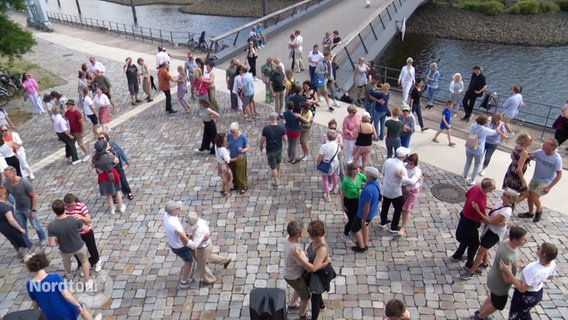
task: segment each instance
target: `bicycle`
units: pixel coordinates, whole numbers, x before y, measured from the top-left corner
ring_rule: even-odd
[[[4,89],[5,93],[10,97],[13,97],[19,90],[11,81],[9,76],[5,74],[0,74],[0,88]]]
[[[6,105],[9,102],[10,98],[7,90],[0,86],[0,107],[2,107]]]
[[[18,73],[12,74],[6,69],[0,68],[0,85],[7,89],[9,97],[12,97],[17,94],[20,95],[25,95],[25,90],[20,80],[22,76]]]
[[[191,34],[187,44],[189,49],[193,52],[199,48],[201,52],[206,53],[209,51],[209,47],[205,39],[205,31],[202,31],[200,36],[198,40],[194,38],[193,34]]]

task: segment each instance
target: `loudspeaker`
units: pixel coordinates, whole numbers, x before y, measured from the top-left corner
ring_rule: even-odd
[[[283,320],[287,319],[286,296],[285,290],[277,288],[256,288],[251,291],[250,298],[250,314],[251,320]]]
[[[44,313],[39,309],[29,309],[31,310],[26,310],[14,312],[5,315],[3,319],[6,320],[48,320]]]

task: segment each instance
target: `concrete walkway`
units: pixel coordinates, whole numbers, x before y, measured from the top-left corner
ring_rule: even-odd
[[[36,179],[33,183],[39,198],[38,213],[44,227],[55,216],[48,210],[51,202],[69,192],[75,193],[90,209],[104,270],[97,277],[97,295],[74,293],[82,300],[109,319],[246,319],[249,315],[249,292],[256,287],[286,287],[282,277],[285,224],[293,218],[305,223],[317,218],[325,220],[327,240],[333,252],[333,262],[339,274],[333,283],[331,292],[324,297],[327,307],[322,316],[326,319],[382,319],[384,302],[394,297],[405,300],[415,319],[449,319],[468,318],[486,298],[486,275],[464,282],[458,277],[461,266],[447,258],[456,247],[454,233],[461,205],[440,202],[431,195],[430,187],[438,183],[451,183],[465,187],[460,176],[464,154],[462,141],[454,148],[429,143],[433,132],[413,135],[411,148],[419,153],[425,175],[425,182],[406,237],[397,239],[379,228],[373,229],[371,249],[366,253],[355,255],[339,237],[345,221],[337,195],[328,203],[321,198],[320,178],[311,162],[282,166],[282,189],[277,191],[269,190],[269,178],[265,155],[257,151],[258,139],[265,121],[244,122],[242,117],[229,110],[221,70],[216,70],[222,115],[217,123],[218,131],[226,131],[230,122],[240,120],[244,133],[250,138],[249,175],[250,190],[243,196],[220,197],[214,158],[193,152],[200,140],[202,124],[193,114],[166,115],[160,93],[154,103],[131,107],[127,103],[126,83],[121,69],[125,56],[142,57],[153,62],[153,45],[133,50],[102,45],[113,40],[85,31],[71,35],[64,33],[57,24],[54,33],[34,33],[40,45],[25,58],[41,65],[69,82],[57,89],[74,98],[76,69],[92,54],[106,66],[121,111],[112,119],[113,137],[132,159],[127,174],[135,196],[124,214],[109,215],[104,200],[97,196],[96,176],[87,164],[69,166],[64,162],[60,144],[55,137],[48,117],[36,116],[19,131],[26,146],[29,160],[36,170]],[[168,248],[161,223],[161,210],[168,199],[184,200],[183,215],[189,210],[199,211],[213,228],[214,251],[232,257],[235,262],[227,270],[213,269],[219,280],[215,285],[181,290],[176,288],[180,270],[180,261]],[[521,261],[526,264],[535,259],[536,245],[544,241],[555,243],[560,249],[557,280],[546,283],[544,301],[533,310],[533,319],[568,319],[568,287],[565,245],[568,232],[565,223],[566,211],[561,193],[566,189],[565,179],[544,198],[547,208],[543,222],[535,224],[514,218],[509,223],[526,227],[531,237],[527,246],[521,249]],[[0,314],[30,308],[31,304],[23,286],[28,275],[3,236],[0,241]],[[345,106],[332,113],[318,111],[311,144],[312,150],[318,150],[328,119],[332,116],[339,120],[345,116]],[[500,180],[508,162],[506,153],[496,153],[487,176]],[[56,249],[47,249],[53,264],[48,271],[62,273],[61,261]],[[371,158],[371,164],[380,167],[384,161],[384,147],[377,144]],[[272,107],[259,103],[263,120]],[[496,191],[489,200],[495,204],[499,195]],[[495,314],[497,319],[505,317],[504,312]],[[257,100],[263,99],[263,93],[258,91]],[[31,239],[38,240],[32,230]],[[127,41],[117,41],[128,47]],[[288,318],[297,317],[293,311]]]

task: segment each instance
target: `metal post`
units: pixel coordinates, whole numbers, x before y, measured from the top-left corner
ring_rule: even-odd
[[[375,39],[375,40],[379,40],[378,39],[377,35],[372,25],[372,23],[370,23],[369,26],[372,32]]]
[[[173,34],[171,30],[170,32],[170,36],[172,47],[175,47],[175,44],[173,38]]]
[[[268,5],[267,0],[262,0],[263,16],[265,16],[269,14],[268,9]]]
[[[379,18],[382,26],[385,31],[386,29],[386,28],[383,20],[381,15],[379,15]]]
[[[79,15],[82,15],[81,10],[79,3],[79,0],[76,0],[76,3]],[[58,1],[59,3],[59,0]]]
[[[133,24],[131,27],[132,27],[132,31],[133,39],[135,39],[135,32]]]
[[[130,0],[130,4],[131,6],[132,12],[134,23],[135,24],[137,25],[138,23],[136,11],[135,6],[133,0]]]
[[[369,53],[367,48],[361,35],[361,33],[358,33],[358,36],[360,40],[361,44],[362,45],[365,52],[367,54]]]
[[[392,17],[390,12],[388,8],[389,7],[386,7],[386,11],[389,17],[390,21],[392,21]]]
[[[398,13],[397,6],[396,8],[396,4],[394,1],[392,4],[395,10],[395,13]]]

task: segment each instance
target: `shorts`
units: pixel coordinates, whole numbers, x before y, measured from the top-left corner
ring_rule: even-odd
[[[84,145],[83,140],[83,138],[82,133],[75,132],[71,132],[71,136],[72,135],[79,146]]]
[[[351,225],[351,231],[354,233],[359,232],[362,228],[361,224],[362,220],[357,215]],[[365,221],[367,226],[369,224],[371,220],[369,219]]]
[[[311,296],[306,283],[303,277],[304,276],[302,276],[297,279],[293,280],[287,279],[285,277],[285,280],[296,292],[300,297],[303,301],[310,299],[310,295]]]
[[[353,150],[353,158],[363,157],[367,157],[371,152],[372,151],[372,147],[370,146],[361,146],[355,145],[354,149]]]
[[[245,96],[247,95],[243,96],[243,106],[247,106],[250,105],[253,100],[254,96],[255,95]]]
[[[68,262],[70,263],[73,256],[77,257],[78,260],[82,263],[83,263],[87,262],[89,257],[90,257],[88,250],[85,244],[83,244],[82,248],[79,250],[75,252],[71,253],[66,253],[60,252],[63,260]]]
[[[492,291],[490,295],[492,305],[497,309],[500,310],[504,310],[505,307],[508,299],[508,295],[501,296],[495,295]]]
[[[308,143],[310,139],[311,135],[311,127],[309,128],[301,127],[300,134],[300,143]]]
[[[532,180],[529,182],[528,189],[529,192],[533,192],[540,196],[544,195],[543,194],[543,189],[548,185],[547,183],[543,183],[533,180]]]
[[[498,243],[499,243],[499,236],[489,229],[488,229],[482,237],[481,236],[480,243],[481,247],[488,249],[492,248],[492,247]]]
[[[92,115],[87,115],[88,119],[89,118],[93,125],[97,125],[98,123],[98,117],[94,114],[90,114]]]
[[[502,121],[507,124],[509,124],[511,120],[511,118],[510,118],[506,115],[503,113],[501,113],[501,121]]]
[[[192,257],[190,248],[184,246],[184,247],[177,249],[176,249],[172,247],[171,249],[177,256],[181,258],[184,262],[189,263],[193,262],[193,257]]]
[[[327,83],[328,82],[327,77],[324,81],[324,85],[322,87],[318,87],[317,90],[319,92],[328,92]]]
[[[277,150],[279,151],[274,151],[267,153],[268,164],[271,170],[274,170],[278,168],[282,161],[282,150]]]
[[[128,90],[131,95],[134,95],[138,93],[139,91],[139,86],[138,82],[134,83],[128,83]],[[109,98],[110,100],[110,97]]]

